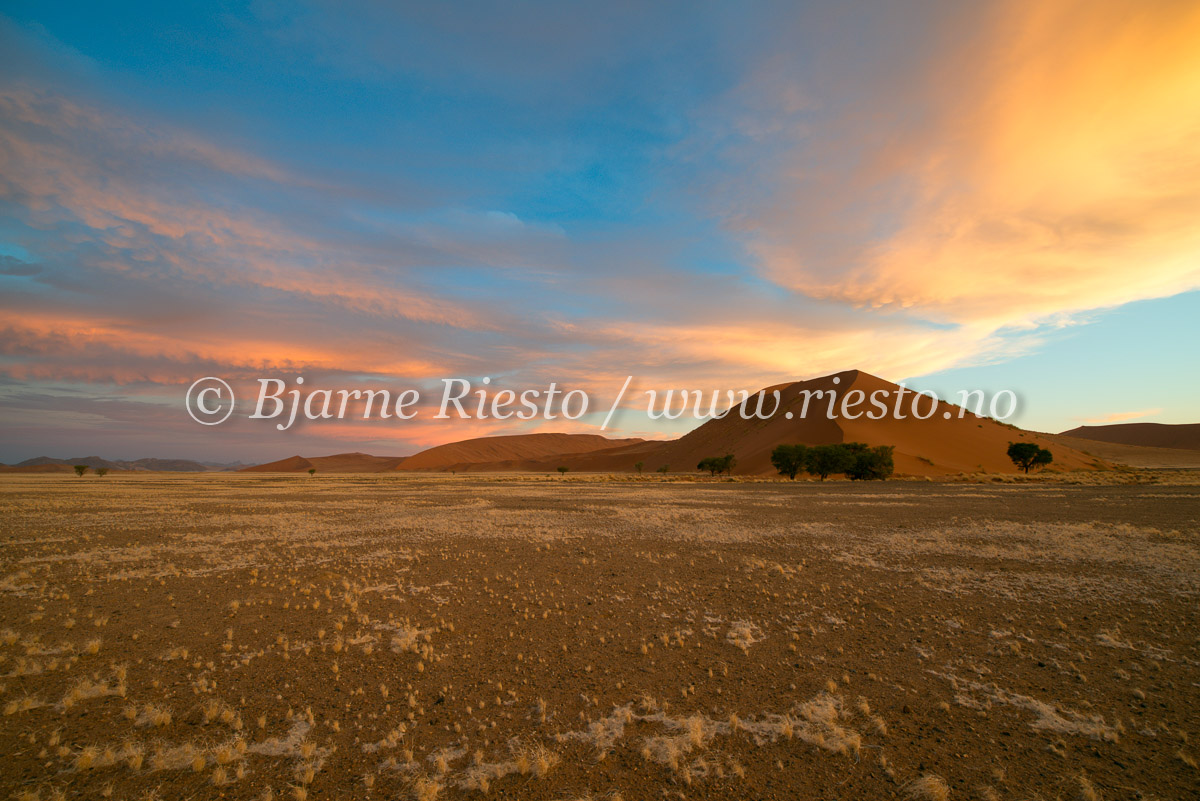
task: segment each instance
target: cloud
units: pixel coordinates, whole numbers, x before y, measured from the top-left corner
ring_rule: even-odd
[[[210,372],[235,378],[259,371],[423,379],[458,374],[508,374],[517,382],[571,381],[590,390],[604,390],[631,372],[655,381],[733,384],[745,388],[856,364],[891,376],[950,364],[981,343],[899,320],[880,321],[835,308],[812,307],[797,321],[798,302],[781,302],[732,278],[710,277],[669,266],[670,248],[638,242],[573,241],[560,226],[527,221],[508,211],[449,208],[416,215],[386,209],[348,211],[342,228],[331,205],[329,219],[313,227],[266,204],[244,208],[243,186],[249,183],[259,198],[276,191],[322,193],[322,186],[250,155],[231,152],[171,128],[150,126],[42,90],[0,88],[0,198],[22,218],[47,258],[37,272],[15,265],[36,284],[16,286],[0,303],[7,315],[0,337],[0,370],[23,380],[178,385]],[[422,287],[437,272],[458,271],[453,281]],[[474,279],[492,284],[494,291],[472,300]],[[509,293],[515,305],[497,303],[496,286]]]
[[[1089,310],[1200,287],[1200,150],[1200,14],[1186,4],[1001,4],[888,6],[865,16],[857,6],[780,4],[747,15],[703,7],[577,11],[555,4],[540,25],[524,25],[507,10],[471,17],[430,9],[262,13],[271,37],[318,56],[316,87],[330,68],[370,99],[417,92],[427,99],[413,118],[391,107],[377,118],[342,104],[330,118],[351,134],[326,161],[285,159],[331,144],[317,137],[291,142],[226,140],[218,118],[205,129],[100,90],[118,77],[40,33],[34,42],[0,19],[0,39],[20,45],[22,68],[0,81],[0,202],[12,255],[0,254],[0,377],[33,393],[68,392],[69,405],[21,401],[21,420],[50,437],[60,416],[80,432],[123,431],[138,420],[170,441],[198,443],[179,406],[180,389],[201,375],[226,375],[240,390],[258,374],[300,375],[321,385],[428,385],[443,377],[490,375],[498,386],[535,387],[552,380],[606,397],[629,375],[656,388],[749,389],[855,366],[896,380],[1035,350],[1046,330],[1079,322]],[[384,430],[376,426],[306,426],[302,441],[321,448],[407,447],[512,428],[429,424]],[[359,174],[336,171],[350,149]],[[228,130],[255,129],[229,112]],[[390,131],[421,130],[394,143]]]
[[[763,66],[774,108],[762,110],[763,82],[754,81],[726,100],[746,134],[731,138],[735,164],[752,142],[762,144],[767,163],[752,175],[769,181],[775,191],[732,185],[726,195],[725,219],[753,253],[765,278],[795,293],[881,311],[901,310],[942,323],[977,326],[985,332],[1036,324],[1060,315],[1184,292],[1200,285],[1200,149],[1200,8],[1182,3],[1067,2],[1043,4],[1008,2],[952,14],[954,37],[930,11],[923,46],[898,55],[884,49],[855,71],[847,61],[863,54],[856,47],[820,85],[810,72],[794,76]],[[839,107],[837,93],[854,95],[854,105]],[[904,25],[889,41],[905,41]],[[964,13],[979,15],[962,25]]]
[[[1134,411],[1111,413],[1100,417],[1082,418],[1083,422],[1087,424],[1108,424],[1117,423],[1149,417],[1159,414],[1163,411],[1160,407],[1138,411]]]

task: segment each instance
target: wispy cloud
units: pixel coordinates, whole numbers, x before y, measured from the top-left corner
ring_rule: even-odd
[[[1138,411],[1120,412],[1112,413],[1098,417],[1082,418],[1083,423],[1096,425],[1118,423],[1146,418],[1159,414],[1163,411],[1161,408],[1153,408]]]

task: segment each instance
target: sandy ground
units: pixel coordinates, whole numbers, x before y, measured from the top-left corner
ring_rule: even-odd
[[[1190,473],[1139,484],[668,482],[529,476],[11,476],[0,477],[0,798],[187,798],[856,799],[1188,799],[1200,797],[1200,487]]]

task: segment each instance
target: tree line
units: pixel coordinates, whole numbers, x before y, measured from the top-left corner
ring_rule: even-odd
[[[801,444],[777,446],[771,454],[771,463],[781,475],[785,475],[794,480],[797,474],[804,472],[818,476],[823,480],[833,474],[845,474],[850,480],[885,480],[894,472],[893,446],[880,446],[872,447],[863,443],[851,442],[846,443],[810,446]]]

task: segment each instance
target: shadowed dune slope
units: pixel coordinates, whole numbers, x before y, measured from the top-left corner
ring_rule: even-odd
[[[1200,450],[1191,450],[1179,448],[1150,447],[1106,442],[1063,435],[1047,435],[1050,439],[1063,445],[1117,464],[1136,468],[1155,469],[1200,469]]]
[[[360,453],[347,453],[321,457],[307,457],[295,456],[274,462],[241,469],[241,472],[305,472],[314,467],[320,473],[358,473],[381,472],[391,470],[404,461],[404,457],[383,457]]]
[[[409,458],[395,468],[401,470],[433,470],[470,469],[487,465],[486,469],[522,469],[520,465],[552,458],[625,448],[643,442],[639,439],[609,439],[600,435],[553,433],[533,434],[476,438],[429,448]]]

